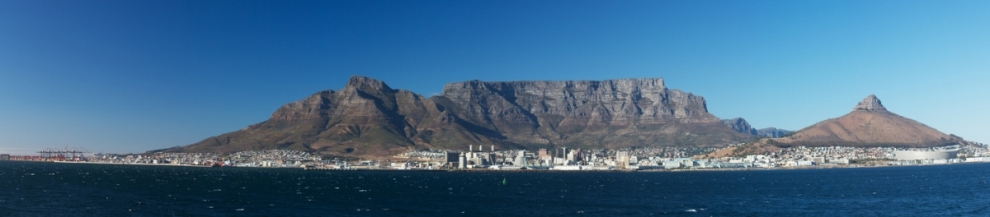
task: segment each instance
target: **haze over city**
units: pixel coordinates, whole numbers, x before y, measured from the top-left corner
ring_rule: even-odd
[[[989,3],[980,1],[956,2],[913,1],[883,2],[840,1],[818,2],[766,1],[752,2],[724,1],[679,2],[667,1],[600,2],[596,1],[406,2],[313,1],[289,2],[171,1],[167,2],[105,1],[79,2],[53,1],[1,1],[0,12],[0,153],[29,154],[45,148],[83,147],[93,152],[129,153],[191,144],[209,137],[237,130],[266,119],[279,107],[322,90],[339,89],[355,74],[385,81],[393,88],[406,89],[425,96],[439,94],[444,84],[475,79],[486,81],[538,80],[601,80],[627,78],[663,78],[667,86],[705,97],[709,112],[723,119],[742,117],[756,128],[771,127],[795,130],[847,113],[854,104],[872,93],[881,98],[887,109],[945,132],[978,142],[990,142],[990,116],[986,115],[990,63],[985,58],[990,56]]]

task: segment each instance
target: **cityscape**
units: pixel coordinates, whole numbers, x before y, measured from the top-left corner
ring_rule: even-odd
[[[39,151],[40,155],[34,156],[0,155],[0,160],[141,165],[220,167],[298,168],[324,170],[437,170],[460,171],[682,171],[705,170],[773,169],[830,168],[951,164],[962,163],[990,162],[990,148],[984,143],[967,144],[928,148],[854,147],[801,147],[782,148],[778,152],[727,157],[711,157],[705,155],[721,150],[716,148],[695,148],[661,147],[612,149],[571,149],[564,147],[532,151],[524,150],[497,150],[493,147],[472,146],[468,151],[444,150],[413,150],[385,159],[363,159],[320,156],[303,151],[285,150],[243,151],[229,154],[207,153],[169,153],[163,152],[139,154],[89,154],[73,149]],[[737,143],[729,148],[742,145]]]

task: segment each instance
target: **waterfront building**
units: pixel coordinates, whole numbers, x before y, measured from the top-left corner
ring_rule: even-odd
[[[965,159],[965,162],[990,162],[990,157],[970,157]]]
[[[541,160],[549,161],[550,159],[550,155],[547,150],[548,149],[542,148],[538,150],[538,158]]]
[[[822,165],[826,162],[825,161],[824,157],[812,157],[811,159],[814,163],[815,161],[815,165]]]
[[[627,151],[618,151],[616,153],[615,168],[618,169],[623,170],[627,170],[631,167],[629,167],[630,158]]]
[[[841,164],[849,164],[850,162],[848,158],[841,158],[837,159],[829,160],[830,163]]]
[[[669,161],[664,161],[663,164],[664,169],[675,169],[681,167],[680,161],[672,160],[667,160]]]
[[[570,171],[574,171],[583,170],[583,166],[577,165],[568,165],[564,166],[555,166],[550,169],[553,170],[557,170]]]
[[[943,150],[894,150],[893,154],[896,160],[919,160],[948,159],[957,158],[958,149],[947,149]]]
[[[526,158],[525,154],[526,154],[525,150],[520,150],[522,151],[518,151],[518,155],[516,157],[514,164],[515,166],[519,166],[521,167],[526,165]]]
[[[482,152],[469,152],[468,154],[467,152],[466,160],[468,164],[478,166],[489,165],[493,164],[494,160],[494,153]]]
[[[444,151],[445,159],[445,163],[449,164],[453,164],[459,162],[459,160],[460,152],[458,152],[446,151],[445,153]]]

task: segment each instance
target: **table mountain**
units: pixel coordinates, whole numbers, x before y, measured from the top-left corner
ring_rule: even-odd
[[[529,146],[554,145],[591,148],[643,146],[706,146],[730,143],[748,137],[737,133],[721,124],[719,119],[707,111],[706,103],[702,97],[678,90],[670,90],[665,87],[662,79],[628,79],[597,81],[534,81],[492,82],[472,81],[452,83],[445,86],[441,95],[432,98],[438,103],[445,106],[467,122],[489,131],[498,132],[508,141]]]
[[[187,152],[229,152],[268,149],[291,149],[360,156],[381,156],[390,155],[415,147],[458,149],[466,150],[468,145],[494,145],[501,148],[534,148],[552,146],[562,146],[586,148],[612,148],[638,146],[718,146],[750,139],[748,135],[737,133],[708,112],[703,98],[683,91],[666,89],[662,79],[626,79],[599,81],[524,81],[502,82],[469,81],[446,84],[441,95],[427,98],[409,91],[392,89],[382,81],[354,75],[341,90],[318,92],[301,100],[287,104],[276,110],[268,120],[237,131],[216,136],[172,151]]]

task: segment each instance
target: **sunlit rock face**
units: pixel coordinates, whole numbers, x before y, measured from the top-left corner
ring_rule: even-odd
[[[882,104],[880,100],[874,95],[871,94],[865,98],[853,108],[853,111],[860,111],[858,110],[867,111],[873,111],[886,112],[887,110]]]
[[[745,119],[741,118],[734,118],[732,119],[728,119],[722,120],[723,124],[724,124],[732,129],[737,132],[739,132],[745,134],[754,135],[758,135],[758,131],[751,126]]]
[[[716,117],[708,112],[704,98],[683,91],[666,89],[661,78],[645,79],[625,79],[598,81],[524,81],[496,82],[470,81],[447,84],[440,96],[434,97],[436,101],[455,111],[461,117],[477,126],[503,133],[507,140],[522,144],[548,144],[587,147],[667,146],[690,145],[715,145],[738,140],[746,136],[733,132]]]
[[[409,91],[393,89],[380,80],[354,75],[342,89],[321,91],[295,102],[284,105],[274,112],[268,120],[237,131],[213,137],[182,148],[182,151],[226,152],[278,148],[320,151],[334,154],[383,156],[418,147],[431,148],[466,149],[470,145],[494,145],[500,148],[535,148],[553,146],[601,148],[664,146],[721,146],[750,139],[750,135],[735,132],[707,111],[705,100],[701,97],[683,91],[666,89],[662,79],[626,79],[599,81],[522,81],[500,82],[467,81],[447,84],[440,95],[427,98]]]
[[[722,123],[729,127],[735,131],[741,133],[761,137],[777,138],[788,134],[792,132],[792,131],[770,127],[758,129],[753,128],[745,119],[741,118],[735,118],[731,119],[722,119]]]

